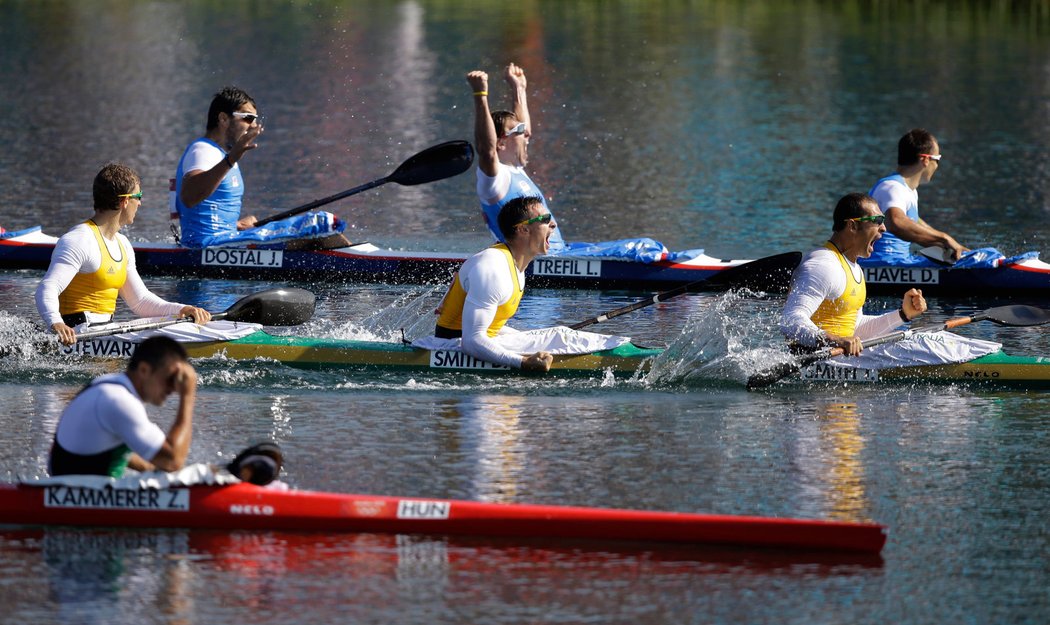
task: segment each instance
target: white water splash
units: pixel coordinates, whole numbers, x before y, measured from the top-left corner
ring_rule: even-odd
[[[374,312],[363,319],[336,323],[326,318],[315,318],[296,334],[351,340],[390,342],[401,342],[403,338],[410,341],[433,333],[436,316],[434,312],[446,290],[445,284],[414,290],[400,296],[392,303]]]
[[[711,301],[712,305],[691,316],[681,332],[654,362],[645,381],[647,385],[660,385],[694,383],[744,385],[751,375],[772,365],[791,358],[777,329],[781,301],[755,298],[747,291],[728,293]]]

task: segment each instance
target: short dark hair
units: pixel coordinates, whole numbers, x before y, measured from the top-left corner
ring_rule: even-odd
[[[513,112],[505,110],[497,110],[491,112],[492,121],[495,127],[497,138],[502,138],[506,136],[505,129],[507,119],[516,118],[516,116]]]
[[[920,154],[930,154],[934,148],[936,141],[935,137],[929,132],[921,128],[914,128],[899,139],[898,148],[898,166],[905,166],[912,165],[920,161]]]
[[[206,129],[210,131],[218,126],[219,113],[224,113],[230,115],[241,108],[245,104],[250,103],[253,107],[256,106],[255,102],[247,92],[235,86],[227,86],[214,96],[209,108]]]
[[[145,362],[155,369],[172,358],[181,361],[188,361],[188,355],[184,347],[172,338],[165,336],[153,336],[143,341],[137,345],[128,363],[127,370],[132,371],[136,369],[140,363]]]
[[[532,206],[538,204],[542,206],[543,202],[542,198],[534,196],[521,196],[508,201],[501,209],[498,216],[498,223],[500,231],[506,240],[516,237],[515,226],[529,218],[529,211]]]
[[[140,185],[140,179],[137,173],[129,167],[119,163],[111,163],[104,166],[95,177],[93,184],[93,205],[95,210],[118,210],[121,199],[119,196],[129,194],[134,191],[135,186]]]
[[[844,229],[847,221],[854,218],[865,216],[864,204],[870,202],[878,206],[877,202],[871,196],[864,193],[850,193],[840,199],[836,205],[833,215],[833,231],[837,232]]]

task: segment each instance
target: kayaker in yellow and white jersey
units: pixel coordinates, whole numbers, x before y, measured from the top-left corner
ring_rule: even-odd
[[[207,310],[193,306],[165,301],[148,290],[137,272],[134,251],[127,237],[119,232],[120,228],[133,223],[142,199],[140,180],[135,170],[120,164],[107,164],[96,176],[93,185],[94,214],[92,218],[74,227],[59,239],[52,254],[49,267],[36,292],[36,303],[39,313],[48,327],[54,330],[63,344],[71,345],[76,342],[76,325],[109,323],[115,310],[118,293],[137,316],[186,316],[201,325],[210,321],[211,315]]]
[[[510,200],[499,213],[499,225],[506,240],[467,259],[456,275],[442,304],[434,335],[440,339],[462,338],[462,350],[482,360],[526,370],[548,371],[554,358],[545,350],[524,356],[508,350],[494,340],[518,308],[525,282],[524,270],[535,257],[547,252],[551,235],[558,225],[538,197],[528,196]]]
[[[927,310],[927,304],[920,290],[912,288],[905,293],[899,309],[879,315],[863,314],[866,292],[863,269],[857,264],[857,258],[871,255],[875,243],[885,231],[885,218],[874,199],[865,194],[852,193],[840,199],[834,210],[832,236],[822,248],[810,252],[794,272],[790,291],[780,320],[780,329],[787,338],[806,348],[833,346],[841,347],[848,355],[855,356],[862,352],[862,340],[885,334],[900,325],[915,319]]]

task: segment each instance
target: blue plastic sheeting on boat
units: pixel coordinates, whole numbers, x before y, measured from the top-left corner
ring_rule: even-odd
[[[650,263],[662,261],[677,262],[687,261],[703,254],[704,249],[694,249],[676,252],[671,252],[661,243],[650,238],[643,238],[625,239],[590,243],[584,242],[570,242],[564,249],[556,251],[552,250],[548,255],[562,255],[578,257],[590,257],[619,258],[646,263]]]
[[[959,269],[992,268],[1009,265],[1026,260],[1038,258],[1039,252],[1031,251],[1018,255],[1007,257],[994,247],[976,249],[965,252],[959,260],[950,267]],[[940,268],[945,266],[918,254],[907,256],[877,259],[871,258],[862,258],[858,260],[861,266],[881,266],[920,267]]]
[[[347,224],[330,213],[319,211],[294,216],[267,224],[263,226],[241,231],[231,231],[203,238],[201,247],[210,247],[236,244],[241,245],[249,243],[273,243],[287,240],[322,237],[344,231]]]

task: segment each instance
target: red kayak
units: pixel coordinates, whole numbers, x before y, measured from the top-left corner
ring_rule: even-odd
[[[61,525],[123,527],[294,530],[505,537],[668,542],[843,551],[878,554],[886,541],[885,528],[879,524],[830,521],[538,505],[486,503],[454,500],[410,498],[276,489],[240,483],[226,486],[202,485],[156,489],[142,488],[95,488],[67,485],[0,484],[0,524]]]

